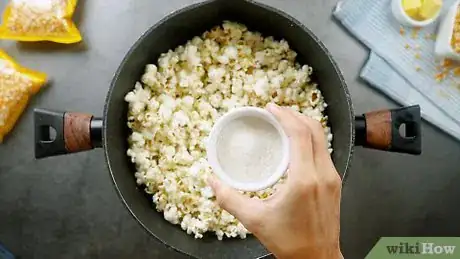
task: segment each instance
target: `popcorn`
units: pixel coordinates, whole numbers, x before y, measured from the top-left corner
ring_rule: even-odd
[[[201,193],[202,197],[207,198],[212,198],[214,195],[212,189],[208,186],[206,187],[205,187],[201,189]],[[207,201],[209,201],[208,199]]]
[[[190,96],[186,96],[182,98],[182,103],[185,107],[189,109],[192,108],[192,107],[194,103],[194,98]]]
[[[293,109],[322,122],[324,133],[328,140],[328,147],[332,153],[332,135],[327,123],[327,117],[323,113],[326,106],[323,97],[315,84],[310,83],[311,67],[294,63],[296,53],[290,50],[287,41],[275,41],[272,37],[263,39],[260,33],[248,31],[244,25],[226,21],[221,27],[216,27],[199,37],[195,37],[184,45],[161,55],[158,61],[158,66],[151,64],[147,65],[140,83],[136,83],[135,88],[124,97],[129,104],[128,125],[132,129],[127,154],[136,165],[136,182],[144,186],[146,192],[152,195],[152,200],[168,222],[179,225],[185,231],[196,238],[202,238],[205,232],[214,232],[217,239],[230,238],[245,238],[249,232],[235,217],[220,208],[215,201],[214,193],[205,180],[213,173],[206,159],[206,143],[208,135],[217,119],[226,112],[236,107],[253,105],[263,107],[270,102]],[[245,194],[258,199],[265,199],[274,193],[276,185],[272,188]]]
[[[192,45],[188,45],[186,49],[186,59],[190,67],[192,68],[196,66],[199,66],[201,62],[201,59],[197,52],[198,50],[197,46]]]
[[[209,101],[210,99],[210,104],[215,108],[219,108],[221,105],[223,98],[221,94],[220,93],[216,93],[211,96],[210,95]]]
[[[266,97],[268,93],[269,84],[268,83],[268,78],[266,77],[262,77],[258,79],[257,80],[254,86],[254,91],[258,97]]]
[[[161,104],[158,112],[161,117],[165,120],[170,120],[172,115],[173,111],[170,107],[164,104]],[[135,110],[136,112],[141,109],[137,109]]]
[[[179,214],[176,206],[175,205],[167,204],[165,209],[164,212],[164,218],[168,221],[174,224],[178,224],[179,222]]]
[[[147,72],[142,76],[141,80],[144,84],[150,87],[154,87],[157,83],[157,81],[156,74],[151,72]]]
[[[208,71],[208,76],[211,81],[212,82],[216,83],[220,83],[222,79],[226,72],[224,68],[222,67],[211,66]]]
[[[175,127],[180,126],[184,126],[189,123],[189,118],[184,111],[178,111],[174,113],[173,118],[173,122],[172,122]]]
[[[231,46],[226,47],[224,50],[224,55],[230,60],[236,60],[238,57],[238,51],[236,47],[229,45]]]
[[[9,39],[21,41],[52,41],[66,44],[80,42],[82,39],[81,35],[76,26],[71,20],[77,4],[77,0],[10,0],[6,7],[3,18],[3,23],[0,27],[0,39]]]

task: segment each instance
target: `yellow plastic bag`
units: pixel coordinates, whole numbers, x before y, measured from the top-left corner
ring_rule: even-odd
[[[77,0],[9,0],[3,15],[3,20],[0,26],[0,39],[7,39],[21,41],[50,41],[69,44],[79,42],[82,40],[81,34],[71,19],[75,10],[77,4]]]
[[[19,65],[10,57],[6,53],[0,49],[0,143],[2,142],[4,137],[12,130],[18,119],[26,107],[31,97],[39,91],[41,87],[45,84],[47,76],[45,74],[24,68]]]

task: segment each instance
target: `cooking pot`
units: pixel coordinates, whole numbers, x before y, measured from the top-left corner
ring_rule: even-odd
[[[226,20],[231,20],[245,24],[250,30],[259,31],[264,35],[287,40],[292,48],[298,53],[298,62],[314,67],[314,77],[328,104],[327,113],[334,138],[332,143],[334,150],[332,154],[333,161],[342,179],[346,176],[355,145],[388,151],[415,154],[421,154],[421,123],[419,106],[404,107],[392,110],[380,110],[355,117],[348,89],[340,70],[330,53],[314,34],[297,20],[283,12],[263,4],[247,0],[214,0],[195,4],[170,14],[148,30],[130,49],[121,63],[113,79],[106,100],[102,119],[88,114],[71,112],[60,112],[38,109],[34,110],[35,130],[35,157],[42,158],[103,147],[107,164],[115,187],[122,201],[137,221],[153,236],[162,242],[185,254],[200,258],[256,258],[270,254],[254,237],[250,236],[246,239],[230,239],[219,242],[214,235],[198,240],[182,231],[180,227],[169,223],[154,208],[151,197],[136,185],[134,174],[136,169],[127,156],[129,130],[127,126],[128,105],[124,100],[125,95],[132,89],[143,73],[146,64],[155,63],[160,55]],[[56,131],[56,137],[50,136],[50,127]],[[405,128],[404,134],[400,134],[400,128]]]

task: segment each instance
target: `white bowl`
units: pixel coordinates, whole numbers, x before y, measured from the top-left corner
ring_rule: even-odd
[[[451,42],[453,35],[454,26],[456,18],[457,10],[460,1],[456,1],[454,5],[450,8],[447,14],[443,19],[439,28],[436,42],[435,47],[435,55],[436,59],[443,59],[447,58],[455,60],[460,61],[460,54],[455,51],[452,47]]]
[[[277,183],[287,170],[289,162],[289,140],[282,127],[275,117],[265,109],[253,107],[243,107],[241,108],[237,108],[232,110],[218,119],[212,129],[206,144],[208,161],[212,168],[214,173],[225,183],[234,188],[243,191],[257,191],[265,189],[272,186]],[[221,131],[230,123],[234,120],[243,117],[253,117],[261,119],[268,122],[276,128],[281,138],[282,151],[281,152],[282,156],[280,164],[276,168],[276,170],[265,179],[260,181],[242,182],[231,177],[231,172],[228,173],[224,171],[219,162],[217,154],[217,141]]]
[[[429,25],[430,25],[437,20],[440,15],[442,8],[440,8],[440,9],[436,15],[436,16],[430,19],[422,21],[416,20],[412,18],[405,12],[402,4],[402,0],[392,0],[392,7],[391,5],[393,15],[402,25],[416,27],[425,27]]]

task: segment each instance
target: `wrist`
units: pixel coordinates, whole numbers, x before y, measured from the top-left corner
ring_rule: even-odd
[[[327,249],[324,249],[320,251],[313,251],[310,253],[302,255],[304,257],[297,257],[295,258],[314,259],[343,259],[343,256],[339,248],[329,249],[331,248]]]

